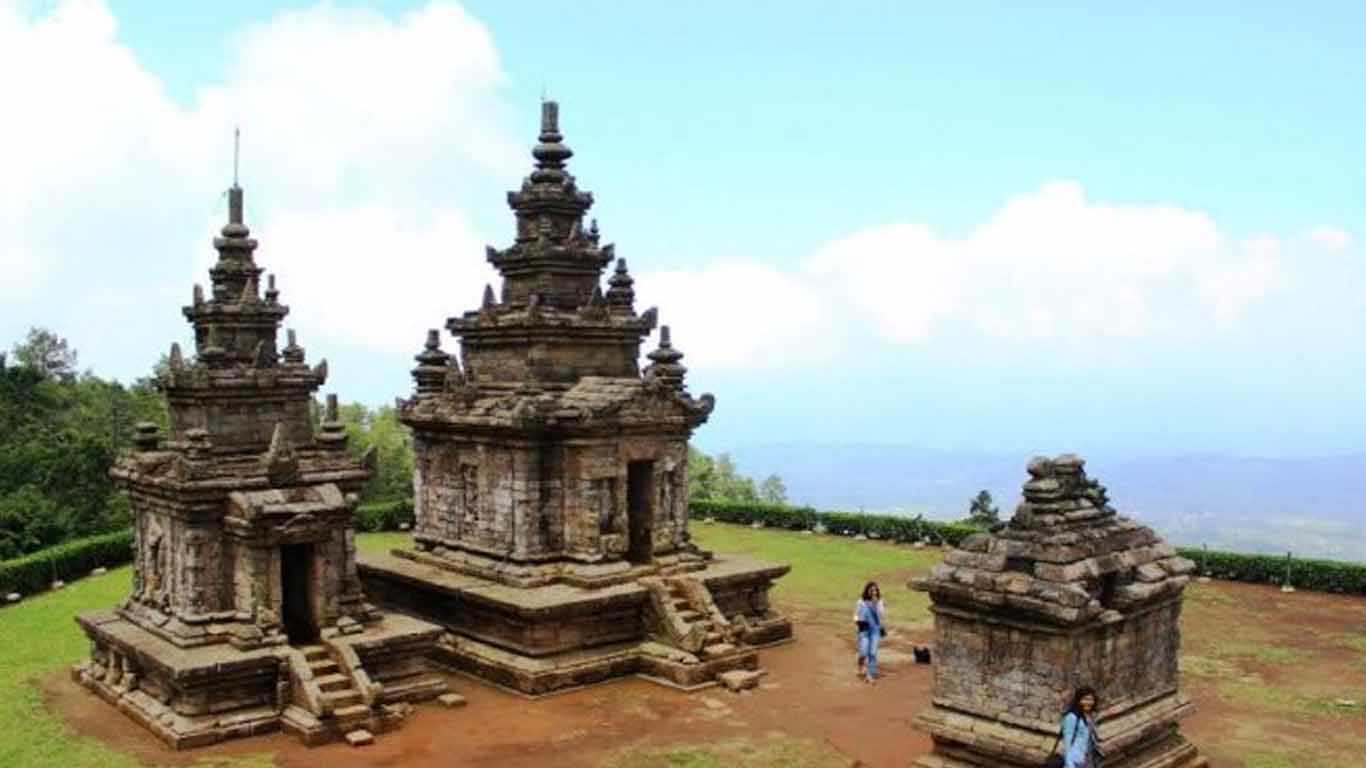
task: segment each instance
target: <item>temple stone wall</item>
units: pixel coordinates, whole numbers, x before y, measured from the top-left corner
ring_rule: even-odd
[[[1004,623],[979,626],[977,617],[963,618],[941,610],[936,617],[936,700],[948,706],[974,712],[988,712],[1050,728],[1068,703],[1077,680],[1107,692],[1106,710],[1121,710],[1176,692],[1178,679],[1179,631],[1179,605],[1172,603],[1148,611],[1141,621],[1129,620],[1076,632],[1049,634]]]
[[[639,341],[617,344],[590,343],[558,339],[535,346],[530,352],[524,347],[467,343],[463,352],[463,364],[479,383],[516,383],[534,377],[546,382],[572,382],[581,376],[634,377],[639,375],[637,359]]]
[[[312,438],[311,397],[306,392],[287,398],[259,391],[241,399],[207,400],[171,397],[170,420],[170,437],[172,441],[185,441],[190,430],[205,430],[213,426],[213,444],[221,450],[260,450],[270,442],[277,423],[283,426],[286,438],[296,445],[307,444]]]

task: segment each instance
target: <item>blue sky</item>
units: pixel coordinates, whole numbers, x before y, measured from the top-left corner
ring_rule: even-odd
[[[595,213],[687,354],[693,389],[716,392],[719,408],[697,439],[710,450],[766,441],[915,443],[929,448],[1164,453],[1316,454],[1366,451],[1366,251],[1366,108],[1359,97],[1366,59],[1353,35],[1366,21],[1359,4],[1147,4],[1140,14],[1109,4],[1050,4],[768,3],[236,3],[217,6],[115,1],[8,3],[0,33],[28,56],[0,69],[0,83],[41,104],[0,131],[0,160],[15,204],[0,222],[21,235],[0,265],[16,278],[0,294],[0,340],[15,340],[31,323],[57,327],[99,373],[135,376],[185,331],[177,310],[208,263],[234,123],[242,123],[249,217],[311,355],[327,357],[343,398],[382,403],[410,388],[407,372],[425,330],[476,304],[484,281],[482,243],[506,244],[512,227],[503,196],[525,173],[542,88],[560,102],[575,174],[598,198]]]

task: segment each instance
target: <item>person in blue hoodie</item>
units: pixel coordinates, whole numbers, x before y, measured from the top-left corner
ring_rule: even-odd
[[[1101,756],[1097,745],[1098,739],[1094,719],[1098,706],[1098,698],[1094,689],[1088,686],[1082,686],[1077,689],[1070,705],[1064,714],[1061,725],[1060,742],[1064,745],[1063,760],[1063,768],[1101,768]]]
[[[857,642],[859,669],[859,675],[871,684],[877,678],[877,651],[880,640],[886,633],[884,626],[885,609],[877,583],[870,581],[865,585],[855,609],[854,620],[857,630]]]

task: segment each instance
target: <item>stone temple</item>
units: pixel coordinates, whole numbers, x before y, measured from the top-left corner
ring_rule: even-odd
[[[289,308],[279,303],[273,275],[262,293],[252,238],[242,219],[243,191],[235,184],[229,192],[229,221],[214,243],[220,257],[210,271],[213,292],[206,298],[198,285],[183,312],[194,328],[196,356],[188,360],[174,344],[161,383],[169,404],[170,436],[163,440],[154,424],[139,425],[135,451],[118,459],[110,474],[130,494],[135,517],[134,583],[130,598],[113,610],[84,614],[76,619],[92,643],[91,658],[74,669],[76,679],[178,749],[283,728],[311,744],[341,736],[360,741],[399,722],[412,702],[444,693],[446,682],[430,672],[427,659],[440,635],[440,628],[402,615],[383,615],[366,602],[356,568],[352,515],[358,492],[369,476],[368,462],[351,457],[332,395],[317,433],[313,425],[314,394],[327,378],[326,361],[309,367],[291,331],[285,349],[277,351],[277,331]]]
[[[486,286],[481,306],[445,323],[462,344],[460,357],[441,351],[439,331],[430,331],[413,373],[417,391],[399,404],[401,420],[413,430],[416,457],[414,549],[362,560],[361,575],[375,599],[446,627],[436,657],[458,669],[531,695],[633,673],[687,689],[721,682],[734,688],[757,683],[758,646],[790,638],[792,626],[769,606],[768,589],[788,566],[710,556],[688,540],[688,437],[712,413],[714,398],[688,394],[683,366],[665,325],[643,371],[639,364],[641,342],[657,327],[656,309],[636,313],[632,278],[610,244],[602,244],[596,222],[583,223],[593,199],[564,168],[572,153],[562,141],[555,102],[544,102],[534,170],[508,199],[516,219],[516,241],[505,249],[488,248],[487,259],[503,276],[500,293]],[[603,291],[603,269],[615,264]]]
[[[1037,458],[1029,463],[1024,499],[1010,521],[994,533],[970,536],[917,586],[927,590],[933,602],[937,657],[932,705],[917,721],[933,736],[934,751],[913,764],[925,768],[1005,768],[1041,765],[1055,741],[1062,715],[1076,686],[1091,685],[1102,700],[1097,723],[1106,768],[1197,768],[1208,763],[1179,732],[1178,721],[1193,709],[1177,685],[1182,595],[1194,566],[1148,528],[1115,514],[1103,486],[1085,476],[1083,460],[1066,454],[1055,459]]]

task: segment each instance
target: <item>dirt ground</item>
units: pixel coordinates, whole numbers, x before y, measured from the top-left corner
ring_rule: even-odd
[[[175,753],[61,675],[43,683],[49,705],[62,713],[74,730],[95,737],[152,765],[194,765],[227,757],[270,754],[279,766],[438,766],[595,768],[622,748],[655,745],[696,745],[741,737],[818,739],[849,758],[849,765],[901,768],[930,747],[928,738],[912,726],[912,718],[929,703],[933,668],[913,664],[910,647],[930,640],[929,622],[894,625],[881,654],[883,679],[871,687],[856,678],[852,633],[839,616],[809,615],[800,604],[779,605],[794,618],[797,640],[762,652],[761,665],[769,672],[759,690],[736,695],[717,688],[689,695],[636,679],[595,686],[533,701],[456,675],[451,686],[468,698],[468,706],[454,711],[423,704],[399,731],[378,736],[375,745],[357,749],[337,744],[309,750],[281,735],[249,739],[183,754]],[[1366,748],[1366,716],[1332,711],[1330,700],[1356,690],[1366,700],[1366,655],[1349,640],[1366,631],[1366,599],[1307,593],[1284,595],[1270,587],[1218,583],[1192,586],[1185,616],[1185,651],[1191,661],[1182,683],[1199,708],[1182,729],[1220,766],[1291,765],[1275,761],[1279,747],[1301,745],[1324,759],[1295,765],[1345,766]],[[887,573],[883,584],[905,584],[905,579]],[[1272,754],[1272,762],[1244,755]],[[1324,724],[1334,731],[1325,742]]]

